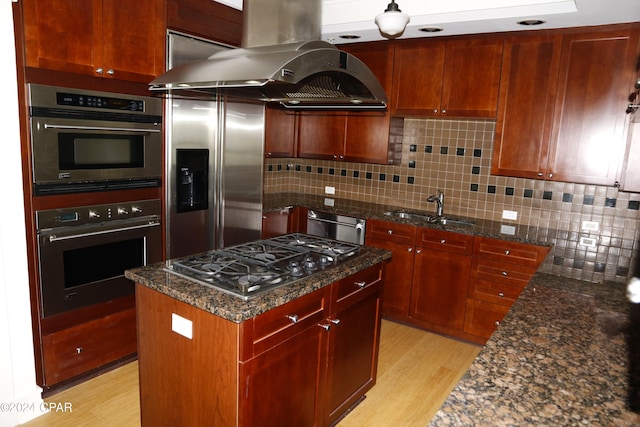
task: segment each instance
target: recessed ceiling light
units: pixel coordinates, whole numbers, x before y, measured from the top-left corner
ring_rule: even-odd
[[[527,19],[529,20],[524,20],[516,22],[520,25],[527,26],[534,26],[544,24],[546,21],[538,19]]]
[[[443,28],[435,27],[423,27],[418,30],[420,31],[428,33],[434,33],[443,31]]]
[[[343,35],[340,35],[339,38],[343,39],[352,40],[361,38],[361,36],[354,34],[347,34]]]

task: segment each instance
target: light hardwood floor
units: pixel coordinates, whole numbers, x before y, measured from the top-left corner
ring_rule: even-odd
[[[377,384],[367,395],[366,399],[339,423],[338,427],[368,426],[426,426],[480,350],[480,347],[450,339],[392,322],[383,320],[382,325]],[[137,361],[128,364],[46,398],[46,402],[71,403],[72,412],[51,412],[25,424],[26,427],[109,427],[113,426],[134,427],[140,425],[138,377]]]

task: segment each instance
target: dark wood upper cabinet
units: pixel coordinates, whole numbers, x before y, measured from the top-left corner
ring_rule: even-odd
[[[448,40],[416,39],[398,41],[395,45],[391,113],[399,115],[413,115],[459,117],[496,117],[503,42],[501,37],[481,37]]]
[[[157,0],[142,0],[134,2],[123,0],[24,0],[22,5],[23,9],[25,42],[25,60],[28,67],[147,83],[164,70],[164,2]]]
[[[561,47],[561,35],[527,37],[517,36],[509,37],[505,40],[498,112],[495,135],[494,152],[492,160],[492,173],[498,175],[516,176],[530,178],[541,178],[543,171],[540,166],[546,164],[548,154],[552,120],[551,114],[554,108],[555,94]]]
[[[189,0],[166,0],[166,14],[167,28],[233,46],[240,46],[242,37],[242,26],[243,22],[242,11],[215,1]]]
[[[633,89],[638,49],[639,29],[631,30],[608,31],[564,36],[549,156],[548,178],[560,181],[604,185],[612,185],[616,182],[623,159],[625,146],[625,129],[628,117],[625,112],[628,97]]]
[[[297,154],[296,144],[297,126],[297,113],[273,106],[267,106],[265,112],[265,157],[295,157]]]
[[[506,40],[492,170],[493,174],[601,185],[614,185],[619,178],[624,155],[627,118],[625,112],[626,102],[633,86],[638,45],[638,29],[624,26],[617,30],[558,33],[544,37],[514,36]]]

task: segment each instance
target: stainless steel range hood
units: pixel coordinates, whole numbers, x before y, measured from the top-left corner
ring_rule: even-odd
[[[190,63],[170,70],[150,83],[150,90],[170,92],[175,95],[184,95],[184,91],[192,93],[216,93],[223,88],[228,95],[270,102],[277,102],[290,109],[385,109],[387,101],[383,88],[369,68],[353,55],[338,49],[330,43],[319,40],[321,32],[321,0],[244,0],[244,21],[243,48],[216,53],[206,60]]]

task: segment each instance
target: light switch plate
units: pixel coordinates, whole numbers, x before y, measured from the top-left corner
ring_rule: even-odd
[[[324,201],[324,205],[326,206],[333,207],[335,202],[334,199],[330,198],[325,198]]]
[[[595,238],[587,237],[581,237],[579,243],[579,245],[588,247],[592,247],[592,248],[596,246],[596,240]]]
[[[325,186],[325,194],[335,195],[335,187],[331,186]]]
[[[172,313],[172,331],[173,331],[189,339],[192,339],[192,321],[185,318],[174,313]]]

